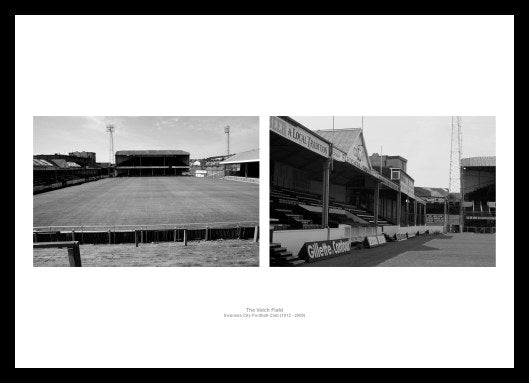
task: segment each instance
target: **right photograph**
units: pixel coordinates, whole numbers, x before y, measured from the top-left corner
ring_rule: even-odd
[[[495,142],[496,118],[491,116],[270,116],[270,267],[496,267],[496,171]]]

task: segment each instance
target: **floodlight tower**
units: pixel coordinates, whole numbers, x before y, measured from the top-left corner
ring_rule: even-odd
[[[461,231],[463,221],[462,216],[464,196],[464,188],[462,183],[461,172],[462,144],[462,125],[460,116],[452,116],[451,121],[451,139],[450,160],[449,183],[449,189],[448,187],[449,194],[459,192],[460,194],[460,225]],[[448,214],[450,214],[449,210]]]
[[[110,141],[109,150],[109,163],[112,164],[114,159],[114,149],[113,132],[115,131],[115,127],[111,124],[109,124],[106,126],[106,130],[109,134]]]
[[[230,134],[230,127],[229,125],[224,128],[224,131],[227,136],[227,155],[231,154],[230,153],[230,142],[229,138]]]

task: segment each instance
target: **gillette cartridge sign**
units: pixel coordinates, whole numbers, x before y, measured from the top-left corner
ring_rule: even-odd
[[[304,259],[308,262],[313,262],[349,253],[351,250],[351,246],[350,242],[348,238],[339,239],[324,241],[308,242],[304,244],[299,254],[300,257]]]

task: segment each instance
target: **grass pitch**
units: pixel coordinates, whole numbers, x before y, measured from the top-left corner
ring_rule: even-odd
[[[50,226],[89,226],[164,225],[201,224],[254,221],[259,222],[259,186],[256,184],[232,181],[206,179],[190,177],[146,177],[126,178],[105,179],[34,195],[33,202],[33,227]]]

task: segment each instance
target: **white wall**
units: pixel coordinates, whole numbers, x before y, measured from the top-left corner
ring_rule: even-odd
[[[327,240],[327,229],[313,229],[311,230],[279,230],[273,232],[273,243],[279,243],[294,255],[298,255],[304,243],[314,241],[318,241]]]
[[[382,232],[381,227],[352,227],[348,225],[340,225],[340,227],[328,229],[328,234],[326,229],[298,230],[279,230],[273,232],[273,238],[272,242],[279,243],[294,255],[298,255],[298,254],[304,243],[309,242],[333,239],[348,238],[353,241],[363,241],[365,236],[381,234]]]

